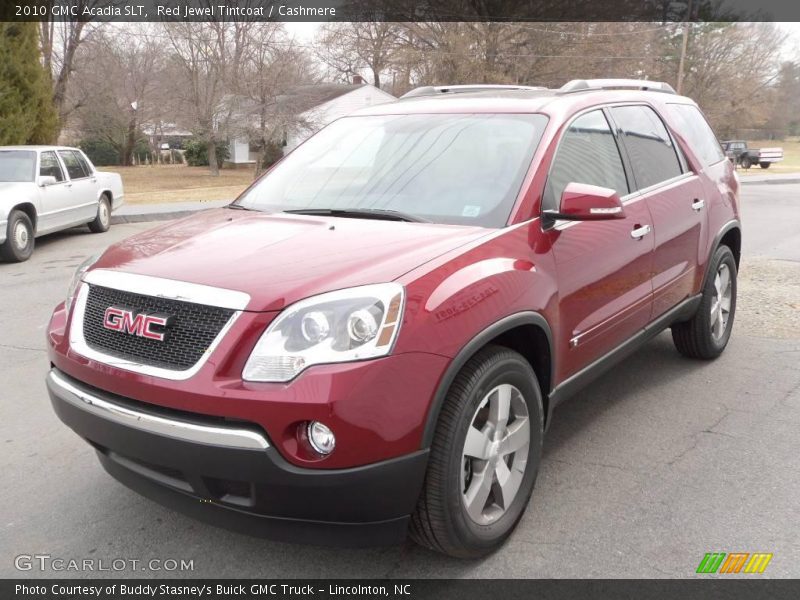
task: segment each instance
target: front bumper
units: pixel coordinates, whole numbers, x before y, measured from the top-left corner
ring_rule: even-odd
[[[294,466],[281,457],[263,430],[251,423],[237,422],[151,406],[92,388],[52,368],[46,380],[52,404],[59,418],[94,447],[104,468],[116,479],[145,496],[199,519],[244,533],[292,542],[344,545],[397,544],[403,540],[422,485],[427,462],[427,450],[360,467],[341,469],[310,469]]]

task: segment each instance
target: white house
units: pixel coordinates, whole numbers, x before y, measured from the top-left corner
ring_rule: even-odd
[[[303,124],[286,133],[284,153],[289,152],[317,131],[331,122],[364,107],[396,101],[394,96],[371,85],[362,82],[351,84],[323,84],[296,86],[279,99],[280,103],[290,108],[299,115],[296,121]],[[254,165],[259,153],[246,136],[241,136],[231,141],[228,163],[233,166]]]

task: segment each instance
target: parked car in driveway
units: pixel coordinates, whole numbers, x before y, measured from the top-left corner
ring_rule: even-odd
[[[295,542],[349,544],[398,543],[409,534],[422,545],[459,558],[481,556],[497,548],[510,535],[528,505],[540,463],[545,432],[562,401],[669,327],[678,352],[693,359],[714,359],[726,349],[734,321],[741,240],[737,177],[696,103],[657,81],[579,80],[556,90],[510,86],[421,87],[394,103],[367,108],[333,122],[278,163],[230,205],[157,227],[114,245],[78,268],[65,301],[56,307],[48,327],[50,399],[59,418],[93,446],[105,470],[129,487],[197,518],[249,533]]]
[[[779,147],[774,147],[759,149],[749,148],[747,142],[743,140],[730,140],[721,142],[723,149],[728,157],[734,164],[742,167],[748,169],[757,163],[762,169],[768,169],[772,164],[783,160],[783,149]]]
[[[0,146],[0,259],[17,262],[26,260],[33,254],[35,237],[87,223],[92,232],[98,233],[108,231],[111,221],[111,213],[123,203],[124,195],[121,178],[117,173],[98,172],[82,151],[74,148],[47,146]]]

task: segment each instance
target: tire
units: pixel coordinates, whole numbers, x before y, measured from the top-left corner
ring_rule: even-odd
[[[745,156],[741,158],[741,165],[744,169],[748,169],[752,167],[752,162],[750,158],[746,156]]]
[[[102,233],[109,230],[111,223],[111,205],[108,197],[105,193],[100,199],[98,206],[98,210],[96,218],[88,224],[90,231],[94,233]]]
[[[534,485],[541,457],[543,433],[543,403],[535,372],[521,354],[499,346],[487,346],[468,361],[454,380],[442,407],[431,448],[427,473],[417,506],[411,520],[410,535],[418,544],[454,557],[471,558],[483,556],[497,549],[511,534],[528,504]],[[504,403],[503,397],[510,398],[505,404],[509,407],[506,434],[498,440],[493,435],[502,419],[497,417],[497,408]],[[505,478],[507,487],[499,485],[498,476]],[[509,494],[509,499],[503,502],[503,490]],[[471,511],[467,507],[468,498],[472,498]],[[473,442],[467,446],[468,431]],[[515,451],[503,454],[511,446]],[[486,456],[481,460],[473,455]],[[527,432],[527,448],[524,443]]]
[[[730,338],[736,310],[737,268],[733,253],[728,246],[722,245],[715,252],[697,312],[691,320],[673,325],[671,329],[674,343],[678,351],[683,355],[690,358],[707,360],[716,358],[723,352]],[[728,311],[725,316],[724,306],[725,302],[717,303],[719,293],[717,285],[722,286],[723,298],[729,289]],[[727,271],[729,284],[729,288],[725,284],[725,277],[721,274],[723,270]]]
[[[35,234],[33,224],[28,214],[23,211],[18,209],[13,209],[9,215],[6,234],[6,241],[0,247],[0,258],[9,262],[22,262],[28,260],[31,256],[33,252],[35,243]]]
[[[759,164],[762,169],[767,169],[770,167],[771,163],[767,162],[760,162]]]

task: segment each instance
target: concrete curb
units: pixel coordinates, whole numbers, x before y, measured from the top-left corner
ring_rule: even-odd
[[[767,178],[769,176],[760,177],[762,176],[756,176],[760,178],[754,180],[750,180],[745,177],[740,177],[740,185],[765,185],[800,184],[800,175],[792,175],[783,177],[779,176]]]
[[[112,225],[117,224],[151,222],[176,219],[186,217],[212,208],[207,209],[189,210],[152,213],[131,214],[123,215],[112,215],[111,221]]]

